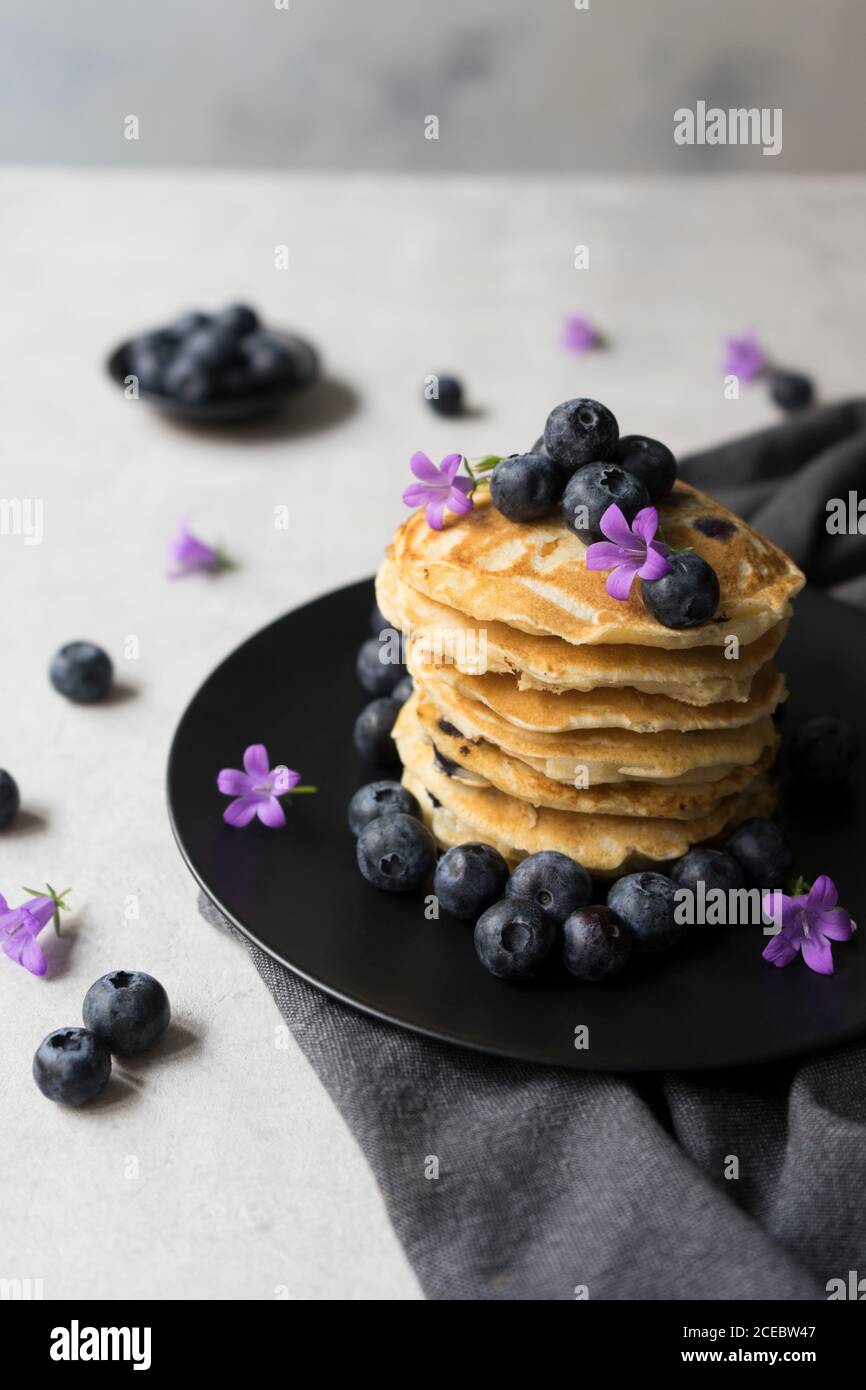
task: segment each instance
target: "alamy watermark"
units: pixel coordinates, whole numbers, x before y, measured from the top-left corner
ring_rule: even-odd
[[[730,108],[708,107],[705,101],[699,100],[694,108],[678,108],[674,113],[674,142],[679,145],[760,145],[764,156],[776,156],[781,153],[783,140],[783,114],[781,108]]]
[[[14,536],[22,538],[25,546],[41,545],[44,538],[44,503],[42,498],[28,498],[0,498],[0,537]]]

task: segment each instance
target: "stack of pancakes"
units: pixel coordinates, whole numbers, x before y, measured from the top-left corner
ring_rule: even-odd
[[[540,849],[560,849],[599,875],[613,875],[674,860],[695,843],[717,842],[738,822],[773,810],[773,789],[768,774],[778,748],[773,713],[787,691],[773,658],[789,623],[791,598],[802,588],[803,576],[784,553],[720,505],[681,481],[658,507],[662,532],[672,548],[691,548],[713,567],[720,581],[720,603],[712,622],[678,631],[660,625],[643,606],[638,579],[627,602],[607,595],[604,574],[586,569],[586,548],[558,516],[527,524],[509,521],[483,496],[467,516],[449,516],[442,531],[432,530],[418,510],[398,530],[377,578],[377,600],[386,619],[403,633],[405,657],[415,688],[393,727],[405,784],[415,795],[440,847],[478,840],[495,845],[511,864]]]

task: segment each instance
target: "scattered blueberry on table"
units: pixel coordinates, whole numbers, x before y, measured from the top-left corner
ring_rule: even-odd
[[[6,769],[0,769],[0,829],[4,828],[12,822],[17,814],[20,806],[20,795],[16,781]]]
[[[55,689],[73,702],[80,703],[93,703],[104,699],[111,687],[113,676],[113,667],[110,658],[102,648],[88,641],[73,641],[60,648],[51,661],[49,672],[51,682]]]
[[[47,1035],[40,1044],[33,1059],[33,1076],[41,1092],[50,1100],[71,1106],[80,1106],[93,1099],[105,1089],[111,1073],[111,1057],[107,1046],[91,1032],[83,1027],[58,1028]]]
[[[124,971],[118,970],[103,976],[92,984],[85,997],[83,1005],[83,1020],[87,1029],[103,1042],[111,1053],[123,1057],[140,1054],[154,1045],[167,1029],[171,1015],[169,1000],[164,988],[153,976],[140,971]]]
[[[425,389],[425,398],[434,412],[444,417],[452,418],[462,414],[464,394],[461,381],[453,376],[433,374],[436,380],[436,394],[430,394]]]
[[[810,406],[814,399],[814,385],[809,377],[801,373],[782,370],[774,370],[769,373],[768,382],[769,390],[772,400],[785,412],[795,412]]]

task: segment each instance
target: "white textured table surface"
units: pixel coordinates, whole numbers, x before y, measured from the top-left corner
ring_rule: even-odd
[[[167,748],[182,707],[215,663],[253,630],[308,597],[370,573],[396,520],[410,452],[506,452],[530,445],[552,404],[573,394],[597,395],[614,409],[624,430],[660,436],[680,452],[773,421],[776,413],[759,386],[725,401],[719,371],[720,335],[753,325],[782,362],[815,371],[825,397],[862,391],[864,181],[700,183],[343,179],[54,172],[0,174],[3,256],[0,268],[3,497],[44,499],[44,543],[0,534],[3,611],[0,760],[19,780],[26,814],[0,837],[0,890],[17,902],[20,884],[72,882],[74,909],[63,942],[44,932],[50,975],[36,980],[1,956],[0,1278],[42,1278],[46,1297],[417,1298],[419,1291],[363,1159],[298,1049],[276,1047],[277,1011],[239,946],[198,920],[195,890],[169,835],[163,789]],[[294,430],[211,436],[177,430],[109,387],[101,360],[114,341],[196,304],[207,308],[243,296],[321,345],[329,372],[357,391],[357,409],[321,429],[301,402]],[[31,1052],[50,1028],[79,1022],[82,996],[94,977],[119,966],[148,969],[168,986],[177,1026],[158,1056],[121,1069],[105,1101],[76,1113],[44,1101],[30,1079]],[[102,708],[73,707],[51,690],[45,669],[55,647],[82,635],[111,652],[125,694]],[[183,514],[206,539],[221,539],[239,567],[217,578],[165,579],[164,547]],[[456,370],[484,412],[458,423],[436,419],[419,399],[425,372]],[[609,350],[580,360],[559,348],[561,316],[587,311],[610,338]],[[590,270],[573,269],[575,244],[590,246]],[[315,653],[299,653],[299,680],[315,674]],[[289,505],[290,530],[274,529],[274,507]],[[289,246],[289,271],[274,269],[274,246]],[[128,637],[138,638],[139,659],[124,658]]]

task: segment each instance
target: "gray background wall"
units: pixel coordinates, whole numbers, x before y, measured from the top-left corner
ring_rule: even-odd
[[[0,57],[0,160],[98,164],[271,166],[336,169],[443,170],[779,171],[845,171],[865,168],[861,93],[866,51],[865,0],[589,0],[589,11],[577,11],[571,0],[289,0],[288,10],[276,10],[274,0],[84,0],[48,5],[25,0],[2,0],[3,39]],[[784,152],[772,161],[753,148],[677,148],[672,139],[674,109],[701,99],[722,106],[783,107]],[[130,113],[140,117],[140,141],[124,140],[122,119]],[[423,139],[423,119],[432,113],[441,119],[439,142]]]

